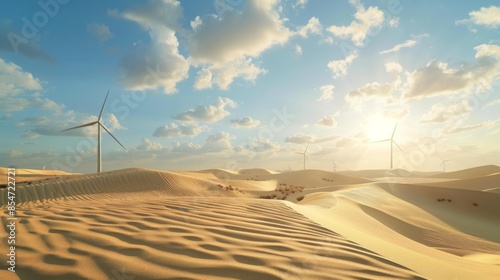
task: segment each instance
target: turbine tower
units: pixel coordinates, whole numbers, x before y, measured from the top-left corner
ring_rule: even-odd
[[[101,121],[102,119],[102,115],[109,93],[109,89],[108,91],[100,111],[98,119],[95,121],[81,125],[73,127],[63,130],[61,131],[66,131],[74,129],[79,128],[96,125],[97,124],[98,131],[97,152],[97,173],[103,172],[102,171],[101,146],[101,127],[121,146],[126,150],[126,148],[120,142],[109,130]]]
[[[306,154],[308,147],[308,145],[307,145],[304,151],[305,152],[300,153],[302,152],[297,152],[295,153],[302,154],[303,156],[303,161],[304,171],[306,168],[306,158],[309,162],[307,155]]]
[[[399,150],[404,154],[405,154],[401,148],[399,146],[394,140],[394,137],[397,126],[397,122],[394,128],[393,133],[392,132],[391,138],[378,141],[372,142],[373,143],[383,142],[390,141],[391,145],[390,154],[390,169],[393,169],[393,145],[396,145]]]
[[[337,167],[340,166],[334,161],[336,160],[332,160],[331,168],[332,166],[332,172],[336,172]]]
[[[442,161],[440,165],[441,166],[443,166],[443,172],[446,172],[446,162],[451,160],[446,160],[440,157],[441,161]]]

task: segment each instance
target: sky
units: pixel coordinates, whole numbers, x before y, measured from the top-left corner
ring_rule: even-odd
[[[497,1],[310,0],[110,1],[43,0],[23,1],[7,0],[0,3],[0,166],[42,169],[58,169],[70,172],[96,172],[97,126],[65,131],[61,130],[97,120],[108,89],[109,93],[101,121],[123,145],[125,150],[106,132],[101,133],[103,171],[135,167],[168,170],[181,170],[266,168],[272,170],[299,170],[304,168],[304,152],[307,147],[306,169],[338,170],[389,169],[393,142],[393,168],[424,171],[442,171],[445,159],[446,171],[500,163],[500,8]]]

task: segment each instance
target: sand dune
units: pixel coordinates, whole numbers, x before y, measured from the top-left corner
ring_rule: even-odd
[[[486,167],[455,174],[453,178],[425,178],[426,185],[414,183],[421,174],[407,173],[407,183],[397,174],[370,171],[366,172],[339,173],[311,170],[277,173],[262,169],[250,169],[237,171],[216,169],[197,171],[173,172],[138,168],[83,175],[60,174],[56,178],[48,171],[43,179],[17,185],[17,260],[16,275],[6,270],[6,254],[0,254],[3,267],[0,271],[0,279],[427,279],[497,279],[500,272],[500,194],[483,191],[483,186],[493,187],[497,175],[484,172],[495,168]],[[6,213],[6,189],[0,189],[2,212]],[[2,248],[7,248],[6,228],[0,232]]]
[[[445,172],[437,174],[428,177],[444,178],[457,179],[462,179],[477,178],[498,173],[500,173],[500,168],[499,166],[491,165],[486,165],[488,166],[483,166],[471,168],[463,170],[452,172]]]

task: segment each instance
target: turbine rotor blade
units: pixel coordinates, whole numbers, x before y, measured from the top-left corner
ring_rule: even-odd
[[[397,122],[394,128],[393,132],[391,136],[391,141],[394,137],[395,133],[398,123]]]
[[[394,140],[392,140],[392,144],[393,142],[403,154],[403,156],[404,154],[406,158],[406,154],[404,152]]]
[[[107,131],[109,135],[112,136],[115,141],[117,141],[118,145],[119,143],[126,151],[126,149],[123,145],[109,130],[105,125],[100,122],[99,121],[99,126],[100,124],[102,128]]]
[[[309,145],[307,145],[305,150],[304,153],[304,155],[307,151]]]
[[[108,91],[104,101],[101,109],[100,112],[98,119],[99,122],[102,118],[103,109],[104,109],[109,93],[109,88]]]
[[[93,121],[95,122],[92,122],[85,124],[77,126],[62,130],[61,132],[62,132],[75,129],[94,125],[99,122],[97,121]]]

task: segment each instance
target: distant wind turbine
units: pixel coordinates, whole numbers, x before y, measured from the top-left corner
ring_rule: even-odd
[[[397,122],[394,128],[393,133],[392,132],[391,138],[378,141],[372,142],[373,143],[383,142],[390,141],[391,145],[390,156],[390,169],[393,169],[393,144],[396,145],[399,150],[404,154],[405,154],[401,148],[399,146],[394,140],[394,137],[397,126]]]
[[[333,169],[333,170],[331,171],[336,172],[337,167],[340,166],[334,161],[336,160],[333,160],[331,166]]]
[[[441,166],[443,166],[443,172],[446,172],[446,162],[451,160],[446,160],[440,157],[441,161],[442,161],[440,165]]]
[[[304,151],[305,152],[300,153],[302,152],[297,152],[295,153],[302,154],[303,156],[303,161],[304,171],[306,168],[306,158],[309,162],[309,160],[306,154],[307,153],[308,145],[307,145]]]
[[[74,129],[79,128],[96,125],[97,123],[98,131],[97,156],[97,173],[103,172],[102,171],[101,146],[101,127],[121,146],[126,150],[126,148],[120,142],[109,130],[101,121],[102,119],[102,115],[109,93],[109,89],[108,91],[102,106],[100,112],[98,119],[95,121],[78,126],[70,128],[61,131],[66,131]]]

